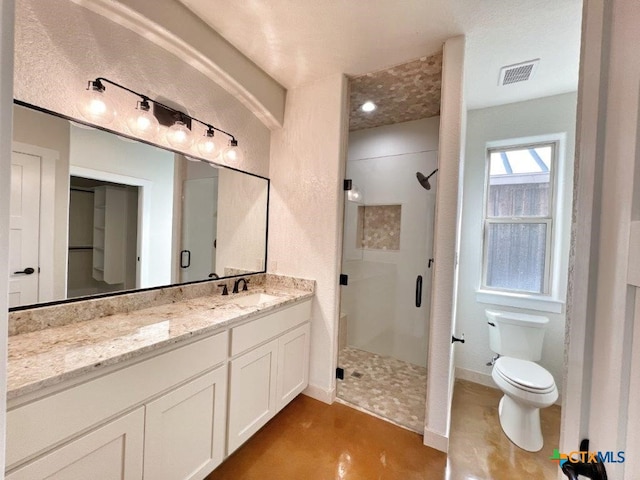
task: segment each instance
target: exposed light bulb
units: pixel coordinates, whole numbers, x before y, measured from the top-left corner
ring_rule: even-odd
[[[228,164],[235,164],[240,163],[243,159],[243,152],[238,146],[237,140],[233,139],[229,143],[229,145],[223,151],[221,155],[224,162]]]
[[[358,202],[362,199],[362,195],[360,191],[357,187],[353,187],[352,189],[347,192],[347,199],[350,201],[354,202]]]
[[[127,119],[127,125],[131,133],[138,137],[151,140],[155,138],[159,130],[159,122],[150,111],[150,106],[148,100],[139,101],[135,113]]]
[[[212,159],[217,157],[221,154],[222,148],[221,144],[217,137],[215,137],[213,128],[209,127],[202,138],[198,142],[197,147],[200,154],[208,158]]]
[[[80,113],[83,117],[92,122],[98,124],[110,124],[114,119],[116,114],[115,110],[106,99],[104,95],[105,87],[98,81],[90,81],[87,90],[81,94],[77,105]]]
[[[167,140],[171,146],[177,149],[187,149],[193,144],[193,140],[191,132],[184,122],[180,121],[176,121],[167,131]]]
[[[367,101],[361,106],[361,110],[365,112],[370,112],[374,111],[377,107],[376,104],[371,101]]]

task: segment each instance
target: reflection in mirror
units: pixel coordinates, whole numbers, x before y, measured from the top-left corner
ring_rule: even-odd
[[[14,307],[135,289],[154,287],[264,271],[266,260],[267,211],[269,181],[265,178],[185,157],[164,149],[70,122],[64,118],[17,104],[14,108],[14,141],[12,157],[10,255],[10,307]]]
[[[137,271],[137,241],[138,187],[71,176],[69,198],[68,264],[67,271],[67,298],[70,298],[136,288],[138,276]]]

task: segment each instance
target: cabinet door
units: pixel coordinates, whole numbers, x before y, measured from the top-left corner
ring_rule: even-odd
[[[35,461],[7,475],[7,480],[76,480],[81,479],[104,480],[142,480],[143,455],[144,409],[140,408],[128,414],[72,441],[66,445],[46,454]]]
[[[148,404],[146,408],[145,437],[144,478],[150,480],[175,480],[202,479],[223,461],[226,426],[226,393],[227,369],[226,365],[195,379]]]
[[[229,409],[229,424],[228,453],[230,454],[263,426],[276,412],[277,407],[276,394],[276,384],[278,340],[276,339],[241,356],[231,362]]]
[[[278,351],[278,372],[277,376],[278,412],[307,387],[308,383],[309,361],[309,347],[310,325],[307,323],[284,335],[278,339],[279,344]]]

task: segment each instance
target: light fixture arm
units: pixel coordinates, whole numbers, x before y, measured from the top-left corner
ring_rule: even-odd
[[[104,83],[112,85],[128,92],[141,98],[142,102],[151,102],[160,106],[167,110],[176,114],[182,119],[186,117],[201,124],[209,129],[219,132],[229,137],[231,145],[237,146],[238,142],[234,135],[192,116],[189,115],[174,108],[152,99],[147,96],[135,91],[116,82],[110,80],[104,77],[98,77],[93,81],[89,81],[88,89],[93,88],[99,91],[105,91]]]
[[[233,143],[237,144],[237,141],[234,135],[216,127],[210,124],[204,122],[194,117],[190,117],[191,119],[196,121],[206,127],[210,130],[217,131],[230,137],[230,141]]]

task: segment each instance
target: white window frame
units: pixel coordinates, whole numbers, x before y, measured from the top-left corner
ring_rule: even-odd
[[[558,222],[562,217],[560,210],[561,196],[566,195],[561,190],[565,175],[564,154],[566,134],[560,133],[533,137],[487,142],[486,147],[485,174],[483,206],[482,239],[481,276],[478,280],[479,286],[476,293],[476,300],[481,303],[510,306],[559,313],[563,312],[562,288],[559,284],[559,266],[560,240],[557,236],[558,230]],[[487,217],[490,174],[490,152],[528,148],[542,145],[553,145],[553,157],[550,168],[550,196],[549,213],[547,217],[516,217],[519,223],[547,223],[545,266],[545,281],[543,293],[539,293],[491,287],[486,286],[487,258],[487,223],[514,223],[514,219],[507,217]]]

